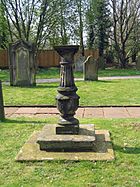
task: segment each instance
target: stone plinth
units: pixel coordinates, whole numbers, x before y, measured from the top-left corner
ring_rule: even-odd
[[[48,150],[61,151],[67,151],[86,150],[84,151],[92,150],[94,149],[95,139],[95,134],[94,125],[92,124],[88,125],[80,125],[79,132],[79,134],[77,135],[69,134],[71,135],[66,135],[56,134],[55,130],[57,126],[58,125],[47,125],[43,128],[38,137],[37,142],[40,146],[40,149],[43,150],[50,151]]]
[[[110,135],[109,131],[105,130],[95,130],[95,138],[96,138],[94,147],[95,149],[94,151],[88,150],[90,151],[69,151],[65,152],[61,151],[44,151],[40,150],[39,144],[37,142],[38,137],[40,133],[41,132],[34,132],[29,139],[23,146],[19,152],[16,158],[16,161],[22,162],[25,161],[36,161],[55,160],[74,160],[72,161],[83,160],[97,161],[108,160],[114,160],[114,154],[111,141],[110,139]]]
[[[3,99],[2,88],[1,79],[0,81],[0,121],[5,119],[5,115],[4,108]]]
[[[140,56],[137,57],[136,66],[136,68],[139,72],[140,70]]]
[[[35,49],[34,45],[28,42],[22,41],[24,40],[20,40],[13,44],[10,44],[9,49],[9,56],[10,74],[10,85],[13,86],[20,86],[22,87],[27,86],[31,86],[35,85],[35,76],[36,70],[35,57]]]

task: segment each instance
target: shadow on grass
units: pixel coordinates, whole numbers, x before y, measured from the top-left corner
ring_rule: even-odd
[[[104,83],[118,83],[120,81],[116,80],[115,81],[109,80],[99,80],[95,82],[99,83],[97,82],[101,83],[99,82]]]
[[[59,86],[59,82],[58,85],[51,85],[51,83],[43,83],[45,84],[44,86],[42,82],[41,84],[37,84],[36,88],[35,85],[33,88],[37,89],[38,88],[57,88]]]
[[[28,89],[34,89],[47,88],[56,88],[60,85],[59,84],[57,85],[53,85],[50,83],[40,83],[39,85],[39,83],[35,86],[22,86],[24,87],[20,86],[10,86],[8,82],[7,84],[5,81],[5,85],[11,87],[11,88],[15,88]]]
[[[23,124],[27,123],[31,124],[29,123],[41,124],[48,123],[44,121],[45,122],[38,120],[31,120],[19,119],[13,120],[15,119],[5,119],[1,121],[4,123],[14,123]]]
[[[140,147],[129,147],[125,146],[127,147],[123,147],[116,145],[113,146],[115,150],[123,153],[132,154],[140,154]]]

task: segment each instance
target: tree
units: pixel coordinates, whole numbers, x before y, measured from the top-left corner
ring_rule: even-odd
[[[136,21],[137,19],[140,15],[140,1],[138,0],[111,0],[111,4],[113,20],[113,36],[114,44],[118,59],[119,59],[121,66],[121,68],[126,68],[128,63],[128,61],[131,56],[131,51],[132,51],[134,46],[132,44],[129,48],[128,46],[130,41],[130,37],[131,37],[137,22]]]
[[[3,6],[5,10],[7,21],[7,22],[9,29],[10,37],[12,42],[18,39],[22,39],[26,41],[33,41],[35,44],[37,48],[45,44],[47,37],[51,31],[51,28],[55,22],[53,19],[53,14],[55,13],[56,9],[56,5],[57,1],[56,0],[50,1],[44,0],[38,1],[40,0],[1,0]]]
[[[80,43],[81,53],[83,57],[84,55],[84,51],[83,36],[83,26],[82,11],[82,0],[78,0],[80,1],[77,1],[76,6],[77,4],[77,9],[79,17],[79,29]]]
[[[98,0],[97,5],[97,13],[96,17],[97,21],[97,28],[98,44],[99,51],[99,55],[101,58],[104,54],[105,49],[108,47],[109,40],[109,36],[111,24],[110,17],[110,12],[108,8],[108,0]]]
[[[88,37],[88,44],[89,48],[93,48],[93,46],[97,46],[99,49],[99,56],[103,56],[105,48],[109,45],[108,44],[109,32],[111,24],[110,17],[110,12],[108,8],[108,1],[106,0],[96,0],[92,1],[90,0],[89,3],[89,9],[88,9],[86,18],[87,18]]]
[[[73,24],[74,26],[75,19],[73,9],[73,5],[71,1],[69,0],[58,0],[57,3],[57,9],[60,10],[56,12],[53,16],[55,20],[55,23],[52,28],[52,31],[49,36],[48,35],[50,45],[65,45],[69,43],[70,41],[71,35],[75,34],[74,33]]]
[[[4,8],[2,4],[1,3],[0,1],[0,48],[4,48],[3,49],[7,47],[9,37],[8,36],[7,22],[5,16]]]
[[[97,34],[96,29],[96,16],[95,9],[96,11],[95,5],[95,1],[90,0],[88,6],[88,8],[86,14],[86,21],[87,25],[86,23],[87,30],[87,34],[88,36],[87,41],[87,45],[89,49],[93,49],[95,45],[94,40],[95,42],[96,32]]]

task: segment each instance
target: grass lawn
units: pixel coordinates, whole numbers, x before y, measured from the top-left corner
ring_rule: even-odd
[[[140,105],[140,79],[130,79],[126,80],[116,80],[98,81],[94,82],[90,81],[85,81],[87,82],[82,81],[76,82],[77,88],[78,86],[78,90],[77,92],[80,97],[80,105],[83,106],[102,106],[107,105],[105,106],[115,105],[119,106],[128,105]],[[57,94],[57,88],[59,85],[59,83],[45,83],[43,84],[39,84],[35,87],[29,88],[11,87],[3,84],[3,92],[5,105],[32,105],[36,104],[37,105],[42,104],[51,105],[55,105],[55,98]]]
[[[99,70],[99,77],[103,77],[118,76],[127,76],[136,75],[140,75],[140,71],[139,71],[132,69],[107,69],[105,70]],[[37,75],[36,78],[39,79],[45,79],[54,78],[58,78],[60,77],[59,68],[50,68],[48,69],[40,69],[37,71]],[[0,80],[4,81],[8,81],[10,79],[9,76],[9,71],[7,70],[0,70]],[[79,72],[75,72],[74,75],[77,78],[81,78],[83,77],[83,73]]]
[[[29,137],[33,132],[42,128],[44,124],[56,123],[57,119],[54,118],[38,119],[18,118],[14,119],[10,118],[0,124],[1,131],[0,140],[0,186],[5,187],[17,187],[21,186],[30,187],[75,187],[120,187],[140,187],[140,119],[115,119],[111,120],[95,119],[82,119],[80,123],[92,123],[96,124],[96,129],[108,129],[111,133],[111,137],[115,154],[116,159],[113,161],[99,161],[95,162],[87,161],[53,161],[35,162],[31,162],[21,163],[15,162],[15,157],[23,145]]]

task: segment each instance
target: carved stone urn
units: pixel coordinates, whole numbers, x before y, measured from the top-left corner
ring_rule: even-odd
[[[56,128],[56,134],[78,134],[79,130],[79,120],[75,118],[74,119],[75,112],[78,108],[79,104],[79,99],[80,97],[76,94],[77,88],[75,85],[74,81],[73,70],[74,58],[74,54],[78,51],[79,47],[80,46],[74,45],[71,45],[67,46],[55,46],[54,48],[58,53],[61,57],[61,63],[60,61],[61,68],[60,72],[61,76],[60,85],[57,90],[58,91],[58,95],[56,96],[57,106],[58,109],[60,113],[60,118],[58,122],[58,126]]]

